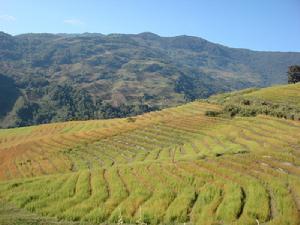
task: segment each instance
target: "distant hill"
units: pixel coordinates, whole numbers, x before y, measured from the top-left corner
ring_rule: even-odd
[[[268,52],[262,52],[231,48],[209,42],[201,38],[188,36],[163,37],[150,33],[143,33],[135,35],[127,34],[113,34],[107,35],[91,33],[75,34],[25,34],[14,36],[0,32],[0,66],[1,76],[12,80],[15,89],[13,98],[8,94],[0,94],[14,101],[0,106],[3,110],[0,114],[0,123],[1,127],[18,126],[76,119],[120,117],[132,115],[162,107],[177,105],[194,99],[207,97],[213,94],[255,86],[260,87],[287,82],[286,70],[289,65],[300,63],[300,53]],[[53,99],[53,90],[61,90],[67,83],[74,89],[64,88],[72,93],[81,92],[75,96],[67,93],[69,100],[58,101]],[[92,101],[96,109],[83,113],[82,108]],[[108,104],[100,109],[95,106],[98,100]],[[97,110],[105,113],[98,116]],[[123,104],[129,107],[124,109]],[[69,105],[64,104],[71,101]]]

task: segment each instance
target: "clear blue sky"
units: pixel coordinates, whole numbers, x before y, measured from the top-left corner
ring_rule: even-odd
[[[210,41],[233,47],[239,47],[257,50],[290,51],[300,51],[300,0],[173,0],[49,0],[0,0],[0,30],[12,34],[48,32],[53,33],[73,33],[94,32],[106,34],[111,33],[137,33],[148,31],[156,33],[162,36],[172,36],[185,34],[202,37]]]

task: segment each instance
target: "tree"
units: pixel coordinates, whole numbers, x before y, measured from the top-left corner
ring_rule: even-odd
[[[16,112],[17,119],[16,124],[18,126],[27,126],[32,124],[35,120],[35,116],[37,112],[39,109],[39,105],[36,103],[29,102],[25,102],[23,106],[19,108]]]
[[[294,66],[290,66],[287,73],[288,73],[288,83],[295,83],[300,82],[300,66],[298,65],[292,65]]]

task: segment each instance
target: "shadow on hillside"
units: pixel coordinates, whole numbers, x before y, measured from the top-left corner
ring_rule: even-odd
[[[16,101],[20,95],[20,92],[15,83],[13,79],[7,76],[0,74],[0,118],[5,116],[7,113],[11,111]]]

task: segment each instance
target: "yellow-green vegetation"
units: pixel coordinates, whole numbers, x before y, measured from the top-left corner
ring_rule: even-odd
[[[260,89],[247,89],[240,91],[216,95],[209,98],[209,102],[218,103],[224,105],[223,112],[207,111],[206,115],[211,116],[223,115],[232,117],[236,115],[243,116],[255,116],[259,114],[269,115],[274,116],[281,118],[296,120],[300,120],[300,82],[295,84],[283,85]]]
[[[292,106],[300,106],[300,82],[295,84],[283,85],[279,85],[266,88],[259,89],[255,89],[255,88],[221,94],[210,97],[210,100],[218,101],[218,102],[222,100],[225,101],[229,101],[234,98],[242,98],[257,99],[267,101],[269,101],[273,103],[278,103],[289,104]]]
[[[244,97],[257,98],[257,99],[271,101],[275,103],[283,103],[293,105],[300,106],[300,83],[295,83],[297,84],[284,85],[271,87],[269,88],[265,88],[249,93],[243,95]]]
[[[205,117],[205,111],[222,111],[221,105],[198,101],[181,106],[150,113],[128,119],[119,119],[69,122],[21,128],[0,130],[0,200],[6,205],[0,209],[0,217],[13,219],[8,212],[12,210],[17,211],[15,224],[39,224],[28,222],[25,218],[35,218],[43,224],[61,223],[80,224],[114,224],[123,222],[127,224],[170,224],[221,225],[225,224],[242,225],[266,224],[273,225],[298,225],[300,221],[300,121],[261,115],[253,117]],[[241,96],[264,92],[265,90],[245,90]],[[281,87],[298,88],[299,85]],[[279,87],[271,87],[279,91]]]

